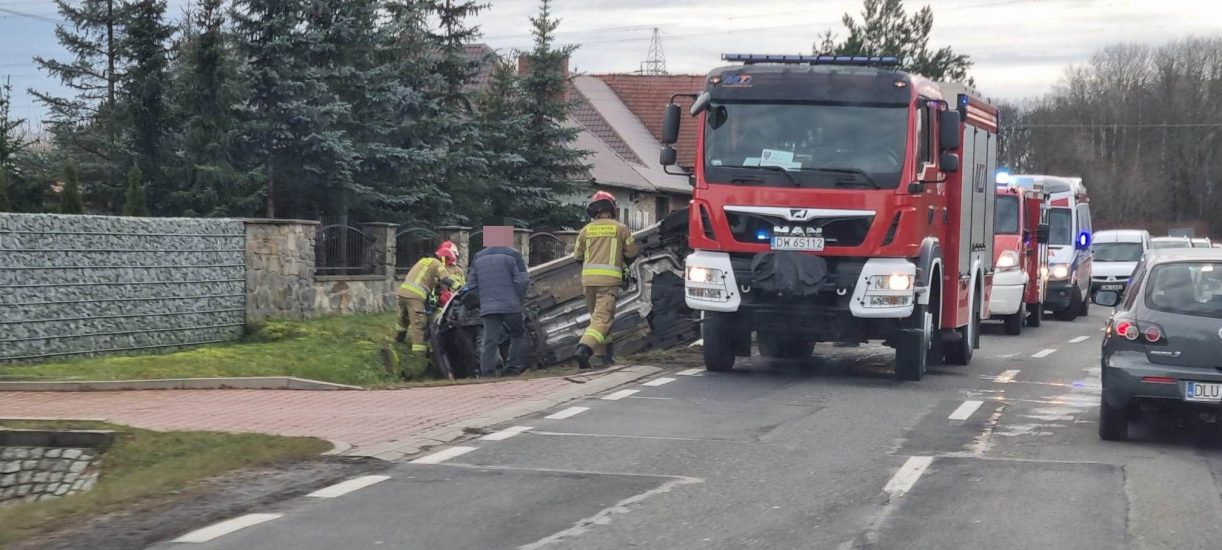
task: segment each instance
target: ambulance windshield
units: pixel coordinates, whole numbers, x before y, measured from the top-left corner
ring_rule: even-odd
[[[1073,234],[1072,211],[1067,208],[1051,208],[1049,212],[1050,235],[1049,240],[1049,245],[1063,245],[1067,246],[1073,244]]]
[[[710,107],[705,139],[705,169],[711,182],[807,187],[894,188],[899,184],[905,150],[908,120],[905,106],[856,106],[809,104],[723,103]]]

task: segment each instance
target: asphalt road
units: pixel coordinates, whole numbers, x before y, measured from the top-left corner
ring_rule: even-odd
[[[327,498],[303,497],[266,509],[266,516],[239,518],[239,525],[264,521],[226,534],[226,524],[195,535],[200,544],[164,543],[163,547],[271,549],[392,548],[432,549],[541,548],[619,549],[624,548],[976,548],[1007,549],[1222,548],[1222,446],[1214,424],[1163,417],[1135,427],[1133,441],[1105,443],[1096,436],[1100,382],[1097,362],[1104,308],[1094,307],[1092,316],[1069,323],[1050,320],[1018,337],[1003,336],[999,325],[987,325],[981,348],[969,367],[937,367],[920,383],[896,382],[889,373],[893,353],[885,348],[843,349],[820,345],[812,362],[776,362],[755,358],[730,374],[678,370],[514,422],[490,439],[473,438],[424,457],[423,462],[397,465],[382,478],[363,479]]]

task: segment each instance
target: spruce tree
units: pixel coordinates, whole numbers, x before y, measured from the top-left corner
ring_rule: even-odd
[[[0,167],[0,212],[8,212],[12,210],[12,205],[9,199],[8,195],[7,172],[4,168]]]
[[[175,109],[182,126],[177,179],[182,182],[169,201],[175,213],[190,216],[233,216],[250,215],[258,210],[251,204],[259,201],[254,195],[258,190],[235,165],[233,134],[237,126],[236,108],[243,91],[243,83],[238,77],[234,55],[224,28],[226,23],[224,0],[203,0],[189,17],[191,32],[186,34],[175,82]]]
[[[902,0],[864,0],[860,23],[850,14],[844,14],[842,21],[848,32],[844,40],[838,43],[830,30],[814,47],[815,53],[861,56],[899,56],[905,70],[939,81],[945,80],[971,82],[968,71],[973,64],[967,55],[957,54],[949,47],[931,50],[928,43],[933,24],[932,9],[928,5],[910,16],[906,11]]]
[[[525,97],[524,110],[526,118],[523,178],[522,186],[518,191],[517,216],[538,225],[574,225],[581,220],[574,209],[556,209],[555,205],[561,203],[561,199],[577,190],[576,182],[587,169],[582,160],[590,153],[572,147],[578,133],[577,127],[565,126],[569,106],[566,95],[569,79],[566,73],[567,62],[575,46],[556,47],[554,34],[561,21],[551,15],[551,0],[540,0],[538,14],[530,19],[535,46],[527,55],[528,68],[521,82]]]
[[[106,207],[113,208],[120,203],[122,192],[118,184],[119,166],[124,160],[118,133],[119,125],[118,88],[122,78],[120,45],[124,33],[126,16],[125,5],[122,0],[55,0],[59,15],[69,24],[57,26],[55,33],[60,44],[72,57],[65,61],[40,57],[33,58],[42,70],[71,90],[72,95],[63,98],[49,93],[29,90],[47,109],[48,129],[62,153],[82,159],[81,168],[90,180],[98,183],[92,190]]]
[[[60,194],[60,205],[59,212],[63,214],[84,214],[84,206],[79,179],[79,172],[76,164],[72,161],[68,161],[65,165],[64,170],[64,184]]]
[[[143,179],[143,174],[138,164],[134,164],[128,173],[128,184],[125,196],[125,202],[123,212],[124,216],[144,217],[149,215],[146,194]]]
[[[481,130],[485,157],[488,163],[489,189],[482,206],[471,214],[479,220],[494,221],[499,224],[502,219],[517,213],[518,206],[526,200],[520,195],[524,188],[523,167],[526,161],[522,154],[526,147],[524,100],[517,72],[516,59],[497,57],[494,62],[488,85],[478,99],[478,123]]]
[[[12,171],[14,167],[14,157],[29,146],[30,142],[24,130],[26,120],[13,117],[11,110],[12,93],[11,80],[6,78],[4,84],[0,86],[0,172]]]
[[[173,30],[165,22],[166,0],[138,0],[129,3],[126,8],[127,22],[126,31],[120,44],[120,50],[127,66],[121,82],[124,129],[122,133],[134,163],[144,167],[149,182],[148,192],[154,205],[164,205],[171,191],[161,169],[164,159],[164,142],[170,131],[170,123],[166,103],[168,72],[167,48]]]

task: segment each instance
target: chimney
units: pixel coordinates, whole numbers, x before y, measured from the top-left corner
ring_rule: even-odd
[[[569,87],[568,80],[570,76],[569,69],[570,56],[565,56],[559,60],[559,65],[556,69],[565,80],[565,89],[561,94],[560,101],[568,102],[568,89]],[[531,55],[527,53],[523,53],[518,56],[518,72],[519,76],[526,76],[530,71],[533,60]]]

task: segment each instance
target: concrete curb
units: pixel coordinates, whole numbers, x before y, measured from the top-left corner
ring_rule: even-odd
[[[6,381],[0,382],[0,392],[66,392],[107,391],[199,389],[246,389],[269,390],[365,390],[361,387],[290,377],[234,377],[232,378],[190,378],[168,379],[99,381]]]
[[[600,373],[571,375],[567,377],[575,385],[541,397],[525,400],[493,410],[485,414],[415,435],[404,439],[353,448],[341,453],[345,456],[371,457],[389,461],[398,461],[432,447],[448,443],[469,434],[469,430],[478,430],[552,408],[563,403],[607,390],[661,372],[661,368],[649,366],[631,366]]]

